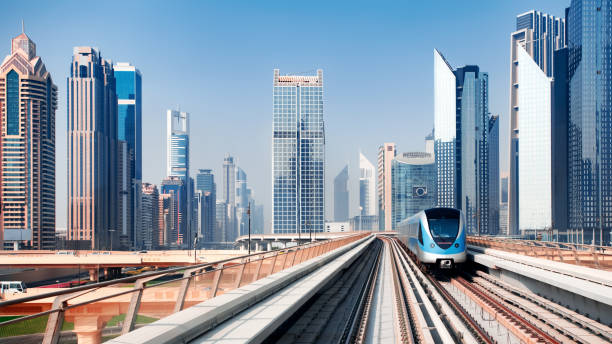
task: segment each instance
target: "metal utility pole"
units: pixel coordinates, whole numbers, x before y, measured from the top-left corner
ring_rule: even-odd
[[[250,256],[251,252],[251,202],[249,202],[247,213],[248,215],[248,253]]]

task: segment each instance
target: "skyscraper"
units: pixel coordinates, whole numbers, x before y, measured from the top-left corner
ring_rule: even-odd
[[[379,147],[378,153],[377,166],[378,174],[377,191],[379,223],[379,229],[384,231],[386,230],[391,231],[393,226],[392,219],[392,162],[396,155],[396,147],[395,143],[385,143]]]
[[[530,56],[534,62],[543,72],[546,77],[552,77],[554,69],[553,52],[565,46],[565,38],[566,25],[564,20],[541,12],[533,10],[516,16],[516,31],[511,34],[510,61],[511,68],[510,79],[510,162],[509,185],[509,229],[511,234],[518,234],[519,228],[519,185],[520,181],[519,172],[519,160],[520,114],[524,111],[530,111],[526,105],[520,103],[520,91],[522,87],[519,75],[520,62],[518,61],[520,48]]]
[[[133,243],[135,247],[143,247],[145,238],[140,235],[146,232],[139,228],[142,197],[142,92],[142,79],[140,71],[128,63],[118,63],[114,65],[118,105],[117,118],[117,139],[126,142],[125,152],[119,152],[120,156],[124,156],[123,163],[124,169],[129,174],[123,177],[122,197],[122,211],[125,218],[123,231],[127,233],[127,239]]]
[[[162,181],[161,189],[161,193],[169,197],[168,215],[169,217],[166,222],[165,244],[172,247],[178,247],[189,244],[187,240],[191,241],[193,236],[189,229],[188,204],[189,195],[185,180],[177,176],[170,176]]]
[[[207,196],[211,200],[205,199],[204,202],[205,209],[199,208],[203,213],[198,216],[201,225],[199,230],[202,234],[205,242],[213,242],[216,236],[216,185],[214,181],[214,176],[211,169],[200,169],[196,177],[196,188],[197,192],[201,192],[206,199]]]
[[[237,231],[238,235],[248,235],[248,211],[249,203],[251,200],[251,194],[252,190],[248,188],[247,181],[247,175],[245,171],[238,166],[235,167],[236,175],[235,184],[236,190],[235,194],[236,202],[235,206],[236,208],[236,221]]]
[[[159,193],[156,185],[148,183],[142,183],[142,208],[140,213],[141,217],[139,228],[141,232],[139,237],[142,237],[142,248],[149,250],[158,247],[159,235],[159,216],[160,218],[159,209]]]
[[[345,165],[344,167],[338,174],[334,179],[334,221],[339,222],[347,221],[349,217],[349,200],[348,181],[349,177],[348,172],[348,165]]]
[[[113,244],[117,247],[120,227],[119,220],[119,195],[121,190],[118,175],[119,169],[117,165],[119,144],[117,138],[117,100],[115,90],[115,82],[112,64],[108,61],[102,59],[98,50],[90,47],[75,47],[68,82],[68,174],[67,178],[68,184],[67,234],[68,240],[79,240],[84,247],[95,249],[110,249]]]
[[[185,180],[189,177],[189,130],[189,113],[172,110],[167,110],[167,162],[166,175],[167,177],[174,176],[179,177]]]
[[[37,249],[53,249],[55,245],[55,111],[57,107],[57,88],[54,84],[40,57],[36,55],[36,45],[24,32],[12,39],[11,54],[6,57],[0,67],[0,105],[2,120],[2,134],[0,138],[1,178],[0,198],[2,206],[0,220],[0,240],[4,241],[5,247],[23,245],[28,242],[28,246]]]
[[[396,229],[397,224],[420,211],[434,207],[436,198],[436,169],[434,157],[431,154],[423,152],[408,152],[396,157],[392,162],[392,213],[393,225],[392,229]]]
[[[612,118],[611,108],[612,96],[612,55],[610,51],[610,38],[612,34],[612,0],[572,0],[567,15],[568,34],[567,35],[568,47],[569,135],[568,156],[569,228],[583,230],[585,242],[595,241],[596,244],[609,244],[612,225]]]
[[[518,228],[521,233],[530,230],[542,230],[552,227],[552,170],[551,113],[551,99],[552,81],[536,63],[523,47],[517,46],[517,76],[520,81],[520,90],[517,94],[521,117],[517,127],[521,137],[518,141],[518,192]]]
[[[225,202],[221,200],[217,200],[215,209],[216,211],[215,217],[216,219],[216,227],[217,229],[213,238],[213,242],[226,242],[228,241],[225,236],[226,234],[227,220],[228,222],[227,211],[227,206]]]
[[[488,110],[488,74],[480,71],[478,66],[470,65],[458,68],[454,70],[438,50],[434,50],[434,113],[435,157],[437,169],[437,205],[443,207],[453,207],[462,209],[465,214],[468,233],[477,234],[489,234],[489,144],[488,140],[490,116]]]
[[[359,191],[360,215],[367,216],[376,216],[376,181],[375,170],[373,165],[360,151],[359,156],[360,178]]]
[[[458,207],[460,190],[461,185],[457,183],[460,173],[456,159],[457,142],[456,113],[456,79],[453,69],[439,51],[434,49],[434,145],[437,174],[437,205],[441,207]]]
[[[224,159],[222,170],[223,176],[223,201],[225,205],[225,211],[227,219],[225,221],[224,230],[225,232],[223,236],[226,241],[234,241],[238,235],[236,216],[236,165],[233,157],[228,154],[227,153]]]
[[[499,155],[499,115],[494,115],[489,118],[488,129],[488,183],[488,198],[489,214],[488,218],[489,222],[488,227],[488,234],[493,235],[499,235],[500,211],[500,192]]]
[[[323,115],[323,71],[318,69],[316,76],[297,76],[293,75],[281,76],[279,70],[275,68],[273,84],[273,142],[272,146],[273,186],[273,229],[274,233],[324,232],[325,166],[325,133]]]

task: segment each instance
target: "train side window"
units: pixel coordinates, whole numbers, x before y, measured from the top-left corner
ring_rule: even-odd
[[[418,240],[421,245],[423,245],[423,237],[421,224],[419,221],[418,226]]]

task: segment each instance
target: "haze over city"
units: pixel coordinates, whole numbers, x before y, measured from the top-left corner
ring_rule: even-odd
[[[367,2],[363,1],[330,3],[323,1],[303,3],[268,1],[263,3],[241,2],[129,2],[111,1],[90,6],[74,1],[53,2],[9,2],[4,5],[6,12],[19,14],[12,19],[0,21],[0,32],[6,33],[0,54],[9,55],[10,39],[21,31],[21,20],[25,21],[25,32],[37,43],[37,49],[58,88],[58,109],[56,113],[56,223],[59,228],[66,227],[66,84],[73,47],[87,45],[98,47],[103,58],[135,65],[143,74],[143,182],[159,183],[165,174],[165,110],[178,108],[191,114],[191,169],[212,168],[219,177],[224,154],[231,153],[247,173],[257,201],[264,204],[267,230],[271,214],[271,165],[272,69],[279,68],[282,74],[313,74],[318,67],[325,71],[326,181],[326,204],[331,204],[332,180],[346,162],[350,162],[350,176],[358,176],[358,150],[374,163],[380,142],[396,142],[399,152],[423,150],[423,140],[433,127],[433,75],[432,50],[438,47],[455,67],[477,63],[490,77],[490,112],[500,115],[500,163],[502,176],[508,172],[508,145],[509,35],[514,29],[516,15],[534,8],[562,17],[566,3],[557,1],[520,1],[504,2],[472,1],[457,3],[405,3],[397,1]],[[358,212],[358,180],[351,178],[351,217]],[[325,218],[331,218],[331,210],[328,206]]]

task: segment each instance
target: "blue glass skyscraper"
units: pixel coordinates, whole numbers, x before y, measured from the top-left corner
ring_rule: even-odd
[[[214,176],[211,169],[200,169],[196,177],[196,197],[199,197],[200,203],[198,209],[198,217],[199,231],[203,236],[205,242],[221,241],[221,236],[216,233],[216,185],[214,181]]]
[[[122,207],[122,223],[125,234],[137,248],[143,248],[146,234],[143,228],[139,228],[142,196],[142,103],[142,80],[140,71],[128,63],[117,63],[114,67],[114,74],[116,82],[117,102],[117,139],[126,142],[122,149],[126,151],[119,151],[121,171],[122,189],[121,195]]]
[[[128,149],[132,151],[134,165],[132,178],[142,181],[142,79],[140,71],[128,63],[117,63],[114,67],[114,74],[116,82],[116,87],[118,106],[117,116],[118,120],[117,127],[117,133],[118,139],[127,142]]]
[[[278,233],[315,232],[324,231],[324,210],[325,136],[323,114],[323,71],[318,69],[316,76],[297,76],[293,75],[281,76],[279,70],[275,68],[273,86],[273,142],[272,146],[273,182],[273,232]]]
[[[573,0],[567,12],[568,63],[569,121],[568,140],[568,170],[569,228],[577,230],[583,230],[585,243],[593,240],[598,244],[609,244],[612,225],[612,52],[610,46],[612,34],[612,0]]]

